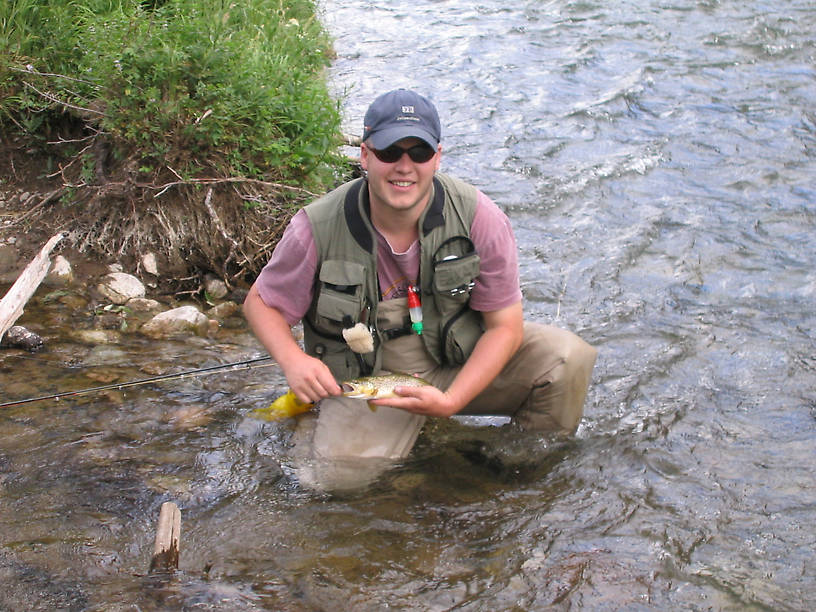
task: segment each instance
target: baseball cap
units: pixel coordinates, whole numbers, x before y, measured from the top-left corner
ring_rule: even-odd
[[[363,141],[370,141],[374,149],[384,149],[402,139],[411,137],[420,138],[436,149],[441,138],[441,126],[436,108],[427,98],[413,91],[405,89],[398,89],[381,95],[372,102],[365,115]]]

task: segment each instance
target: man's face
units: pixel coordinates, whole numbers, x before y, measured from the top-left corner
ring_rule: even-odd
[[[441,155],[441,145],[427,161],[414,162],[409,154],[403,153],[395,162],[381,161],[372,149],[364,143],[361,146],[361,167],[368,172],[369,191],[372,207],[377,207],[384,213],[387,209],[404,212],[423,210],[429,199],[432,189],[432,181],[435,171],[439,168]],[[421,157],[422,149],[430,146],[419,138],[407,138],[394,143],[389,149],[395,146],[406,151],[413,148],[414,157]]]

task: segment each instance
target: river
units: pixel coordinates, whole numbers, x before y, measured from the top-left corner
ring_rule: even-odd
[[[816,110],[816,9],[812,2],[636,1],[340,1],[324,0],[321,11],[339,54],[331,69],[332,88],[344,98],[346,132],[360,135],[365,106],[379,93],[401,86],[419,89],[436,102],[443,120],[443,170],[476,184],[508,212],[518,239],[526,318],[573,329],[600,350],[581,428],[568,443],[519,432],[500,419],[451,419],[426,426],[410,459],[364,490],[339,496],[310,493],[297,486],[286,459],[292,425],[260,422],[248,415],[286,387],[276,366],[9,409],[0,422],[0,609],[145,610],[611,610],[810,610],[816,593],[816,485]],[[238,323],[212,339],[151,344],[132,335],[118,347],[80,347],[52,331],[47,352],[22,359],[4,351],[0,363],[6,394],[20,396],[91,386],[107,374],[125,380],[143,377],[148,366],[192,368],[256,357],[260,346]],[[146,576],[159,505],[176,501],[182,511],[181,570],[169,581]],[[74,325],[58,307],[33,306],[48,330]]]

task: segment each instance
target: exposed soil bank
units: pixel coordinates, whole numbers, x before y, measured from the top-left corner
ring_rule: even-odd
[[[117,263],[127,270],[139,274],[142,256],[154,253],[158,266],[158,291],[170,294],[190,295],[198,291],[204,274],[210,273],[222,278],[231,289],[246,287],[264,264],[296,206],[282,204],[280,187],[227,178],[208,181],[171,181],[162,191],[140,183],[126,163],[109,164],[97,182],[77,188],[64,182],[62,165],[66,162],[48,154],[47,149],[17,140],[0,141],[0,255],[0,282],[11,281],[52,235],[63,231],[67,234],[55,254],[61,253],[75,266],[79,277],[103,273],[110,264]],[[248,198],[254,198],[254,204],[248,205]]]

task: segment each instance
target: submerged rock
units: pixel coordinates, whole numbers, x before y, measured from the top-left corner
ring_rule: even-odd
[[[19,254],[17,249],[11,244],[0,244],[0,279],[4,282],[13,282],[16,278],[18,263]]]
[[[102,295],[113,303],[118,305],[122,305],[134,298],[141,298],[145,296],[145,286],[139,279],[132,275],[121,272],[111,272],[104,277],[97,288]]]
[[[77,341],[84,344],[93,345],[103,345],[116,344],[121,341],[121,334],[115,331],[108,329],[87,329],[83,330],[75,330],[70,335]]]
[[[141,327],[141,332],[155,339],[159,339],[187,333],[193,333],[199,335],[207,334],[209,326],[209,318],[195,307],[188,305],[159,313]]]

